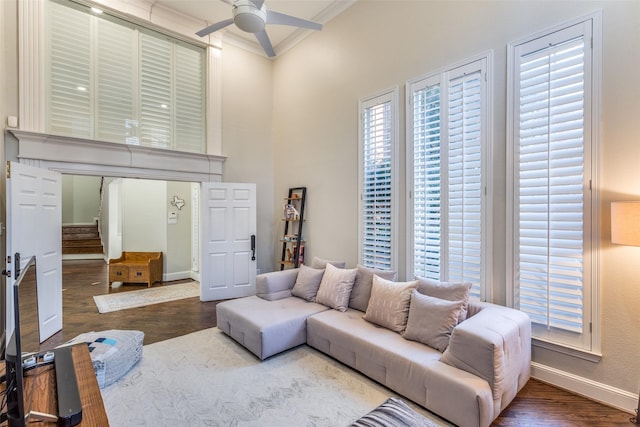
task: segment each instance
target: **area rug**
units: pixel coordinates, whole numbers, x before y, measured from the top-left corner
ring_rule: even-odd
[[[111,426],[233,426],[260,427],[303,426],[328,427],[347,426],[372,410],[391,397],[399,397],[395,393],[310,347],[303,345],[260,362],[256,357],[215,327],[173,339],[144,346],[142,360],[119,381],[101,391],[109,421]],[[428,418],[431,426],[452,426],[431,413],[403,399],[411,407]]]
[[[105,313],[144,306],[200,296],[200,284],[196,281],[186,283],[147,289],[95,296],[93,297],[96,305],[100,313]]]

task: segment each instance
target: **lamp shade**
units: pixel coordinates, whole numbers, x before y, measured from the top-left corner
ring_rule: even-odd
[[[615,244],[619,244],[636,246],[640,246],[640,202],[611,202],[611,242]]]

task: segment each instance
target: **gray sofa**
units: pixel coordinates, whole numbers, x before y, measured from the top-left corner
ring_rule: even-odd
[[[305,343],[325,353],[455,424],[464,427],[487,427],[506,407],[530,378],[531,328],[528,316],[516,310],[488,303],[468,302],[466,318],[454,327],[443,352],[419,342],[406,339],[399,333],[365,320],[364,312],[350,307],[343,312],[292,295],[291,291],[296,281],[298,269],[261,274],[257,278],[257,295],[223,302],[217,305],[217,324],[220,329],[262,359]]]

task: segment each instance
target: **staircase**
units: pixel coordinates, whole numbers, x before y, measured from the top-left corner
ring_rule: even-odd
[[[62,251],[63,255],[76,254],[103,254],[103,249],[98,230],[97,224],[95,225],[66,225],[62,227]]]

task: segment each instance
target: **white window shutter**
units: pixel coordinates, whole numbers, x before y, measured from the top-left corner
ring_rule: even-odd
[[[185,44],[177,43],[173,46],[175,50],[175,130],[175,148],[181,151],[205,152],[205,119],[206,109],[204,96],[205,88],[204,76],[205,72],[205,59],[201,49],[195,49]]]
[[[361,136],[360,188],[361,192],[360,213],[360,263],[367,267],[394,271],[395,229],[395,180],[394,175],[395,153],[397,142],[397,94],[390,92],[360,102],[361,118],[360,130]]]
[[[441,257],[442,185],[443,177],[441,173],[441,117],[440,84],[436,83],[416,89],[413,93],[413,175],[413,263],[414,275],[440,281]]]
[[[97,24],[98,28],[96,76],[97,84],[96,132],[95,138],[102,141],[137,143],[137,116],[134,106],[134,101],[136,97],[137,87],[134,83],[134,78],[137,70],[136,66],[135,51],[137,37],[134,29],[121,22],[115,22],[105,19],[98,19]]]
[[[140,31],[140,141],[142,145],[160,148],[172,148],[172,112],[175,107],[172,103],[172,89],[171,85],[172,79],[172,46],[170,40],[164,37],[149,33],[145,31]]]
[[[480,286],[482,275],[482,167],[482,95],[482,72],[477,69],[473,72],[450,76],[448,91],[448,204],[447,209],[448,213],[447,234],[448,269],[447,280],[453,282],[469,282],[473,284],[471,294],[480,299]]]
[[[93,125],[91,63],[91,47],[92,35],[90,16],[74,8],[64,6],[54,2],[48,2],[49,10],[47,22],[48,28],[51,35],[48,39],[49,71],[47,78],[47,95],[48,109],[47,132],[54,134],[85,138],[93,138]]]
[[[517,301],[519,308],[530,315],[533,322],[550,329],[554,328],[577,333],[583,333],[584,234],[585,186],[584,99],[585,79],[584,60],[585,48],[584,37],[580,36],[530,52],[525,52],[519,56],[519,89],[518,146],[519,158],[517,182],[519,193],[517,209],[518,227]]]

